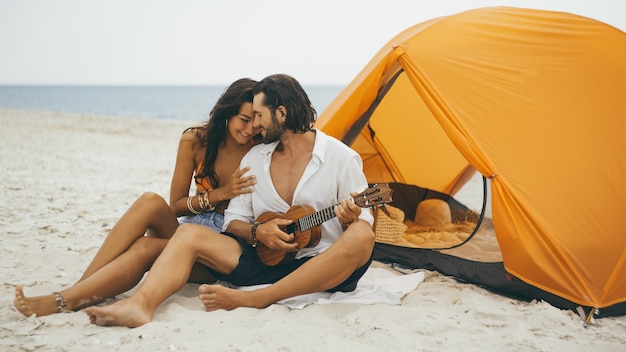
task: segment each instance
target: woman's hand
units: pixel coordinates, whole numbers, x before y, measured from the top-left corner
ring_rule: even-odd
[[[243,175],[251,169],[247,166],[234,172],[225,186],[219,187],[223,200],[229,200],[239,195],[249,193],[253,191],[251,187],[256,184],[256,178],[254,175],[246,176]]]

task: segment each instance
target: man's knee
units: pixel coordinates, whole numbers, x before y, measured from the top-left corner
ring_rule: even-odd
[[[204,226],[196,224],[185,223],[178,226],[174,234],[170,240],[179,245],[193,245],[194,243],[198,243],[198,241],[206,240],[206,238],[211,230]]]
[[[343,233],[340,240],[337,244],[342,243],[340,244],[345,256],[352,256],[357,262],[362,263],[370,258],[375,242],[375,235],[368,222],[362,221],[358,221],[358,222],[351,224],[349,228]]]
[[[373,249],[375,241],[375,236],[374,232],[369,224],[365,221],[360,220],[356,222],[350,226],[349,231],[345,231],[353,237],[353,241],[357,241],[357,244],[364,246],[362,247]]]

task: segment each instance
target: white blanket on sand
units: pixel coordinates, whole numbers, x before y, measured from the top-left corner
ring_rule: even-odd
[[[405,275],[398,275],[388,270],[381,268],[374,268],[370,267],[359,282],[356,289],[351,292],[337,292],[333,293],[321,292],[298,296],[279,301],[278,303],[289,307],[293,309],[301,309],[310,304],[352,303],[363,304],[368,304],[383,303],[393,305],[397,305],[401,303],[401,299],[407,294],[417,288],[420,283],[424,280],[425,272],[417,272]],[[257,286],[240,287],[240,289],[247,290],[254,290],[268,285],[255,285]]]

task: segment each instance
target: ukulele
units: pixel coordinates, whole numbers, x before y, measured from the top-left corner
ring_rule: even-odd
[[[321,230],[319,226],[326,221],[335,218],[334,208],[337,204],[319,211],[315,211],[312,207],[308,206],[297,205],[292,207],[284,214],[279,214],[272,212],[266,212],[260,215],[255,221],[263,223],[276,218],[294,220],[291,224],[281,227],[281,230],[289,234],[294,234],[294,239],[289,243],[298,242],[298,248],[310,248],[316,246],[319,242],[321,238]],[[362,208],[373,207],[386,204],[392,201],[391,195],[392,191],[387,184],[375,185],[358,194],[353,200],[355,204]],[[287,252],[279,250],[273,250],[269,248],[262,243],[258,243],[256,250],[259,257],[264,264],[269,266],[273,266],[287,263],[294,259],[297,252]]]

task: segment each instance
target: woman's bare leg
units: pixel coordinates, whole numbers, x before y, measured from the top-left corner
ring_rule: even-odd
[[[193,266],[197,261],[220,272],[229,273],[237,266],[242,249],[238,242],[230,237],[219,234],[203,226],[187,224],[179,227],[175,234],[154,264],[146,279],[134,295],[128,299],[120,301],[106,307],[90,307],[84,310],[89,315],[91,323],[101,325],[112,325],[132,327],[136,327],[151,321],[154,311],[167,298],[182,288],[188,278]]]
[[[145,236],[136,240],[129,249],[96,272],[68,289],[59,292],[64,299],[68,310],[76,310],[86,306],[92,305],[127,291],[134,287],[142,279],[144,274],[154,262],[165,246],[168,240]],[[57,313],[58,309],[55,294],[31,297],[25,297],[22,285],[18,285],[16,289],[16,296],[14,302],[15,307],[26,316],[34,314],[41,316]]]
[[[118,221],[108,235],[102,245],[81,277],[77,282],[81,282],[112,261],[127,250],[137,239],[143,236],[148,232],[152,236],[160,238],[170,238],[174,233],[179,224],[176,216],[163,198],[156,193],[148,192],[141,195]]]

